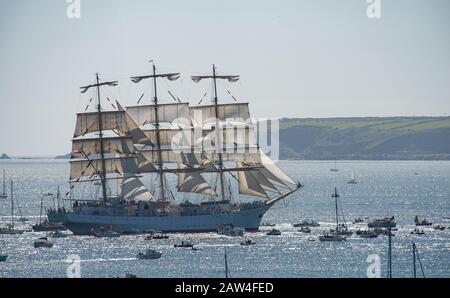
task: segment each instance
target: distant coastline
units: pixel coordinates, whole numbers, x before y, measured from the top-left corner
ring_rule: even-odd
[[[445,161],[450,160],[450,117],[363,117],[341,118],[281,118],[279,125],[279,138],[280,142],[279,151],[279,160],[380,160],[400,161],[407,160],[415,161],[424,160],[436,161],[441,160]],[[0,159],[70,159],[71,153],[54,156],[16,156],[3,153]]]

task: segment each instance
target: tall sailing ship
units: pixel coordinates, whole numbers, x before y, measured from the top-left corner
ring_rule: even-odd
[[[254,124],[250,120],[248,103],[219,103],[217,92],[217,80],[227,80],[232,83],[240,79],[238,75],[218,75],[214,66],[212,75],[192,76],[192,80],[197,83],[202,80],[212,80],[214,90],[212,104],[192,106],[174,97],[175,103],[159,103],[156,83],[160,79],[177,80],[181,73],[157,73],[153,63],[153,74],[131,77],[131,81],[136,84],[147,79],[152,80],[154,91],[153,104],[131,106],[123,108],[116,100],[116,106],[106,97],[115,110],[103,110],[100,89],[117,86],[117,81],[100,82],[98,75],[94,84],[81,87],[81,92],[94,91],[97,102],[96,111],[77,114],[76,128],[72,142],[72,154],[70,162],[70,184],[69,199],[72,203],[71,211],[63,208],[51,209],[47,212],[49,222],[62,224],[76,234],[88,234],[94,229],[107,226],[120,233],[138,233],[156,230],[166,232],[190,232],[215,231],[219,226],[230,225],[248,230],[257,230],[263,216],[272,205],[301,188],[302,184],[293,180],[260,149],[256,140]],[[74,187],[87,183],[102,186],[98,196],[92,195],[74,199]],[[168,175],[176,175],[176,192],[172,191]],[[240,200],[240,195],[256,197],[250,201]],[[154,181],[150,188],[144,185],[145,178]],[[179,200],[185,196],[181,193],[191,193],[190,200]],[[238,187],[232,187],[232,179]],[[116,193],[112,194],[114,184]]]

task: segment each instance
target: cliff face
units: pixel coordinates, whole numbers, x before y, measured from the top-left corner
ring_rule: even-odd
[[[390,118],[345,118],[323,119],[282,119],[280,123],[280,159],[352,159],[385,160],[450,160],[450,117],[392,117]]]

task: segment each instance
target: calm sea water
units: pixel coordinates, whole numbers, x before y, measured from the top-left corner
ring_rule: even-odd
[[[34,249],[33,241],[46,233],[31,232],[20,235],[0,235],[0,251],[9,255],[8,261],[0,263],[0,277],[65,277],[68,264],[65,260],[69,254],[76,254],[81,257],[81,277],[118,277],[130,273],[142,277],[224,277],[224,249],[227,253],[231,277],[366,277],[368,254],[380,255],[382,275],[386,275],[387,255],[387,237],[382,236],[375,239],[364,239],[354,236],[342,243],[325,243],[307,240],[332,227],[334,217],[334,203],[330,196],[335,186],[339,190],[346,221],[351,222],[355,217],[366,216],[372,218],[395,214],[399,229],[393,238],[393,277],[412,277],[412,241],[416,242],[426,276],[450,277],[450,229],[439,231],[424,227],[425,235],[411,235],[410,231],[415,227],[413,221],[416,214],[437,224],[450,226],[450,222],[442,218],[450,216],[450,162],[392,161],[371,162],[359,161],[338,162],[339,172],[328,171],[335,164],[321,161],[281,161],[281,166],[293,177],[297,177],[306,185],[303,189],[272,207],[262,220],[275,223],[282,232],[282,236],[266,236],[264,231],[248,234],[257,244],[250,247],[240,246],[241,239],[219,236],[214,233],[188,234],[175,234],[166,240],[145,240],[143,235],[122,236],[118,238],[102,239],[86,236],[73,236],[63,239],[55,239],[55,247]],[[29,218],[30,224],[38,220],[41,194],[54,190],[60,185],[63,192],[67,190],[68,163],[64,161],[48,160],[0,160],[0,172],[5,169],[8,177],[15,181],[15,190],[23,215]],[[311,235],[300,234],[291,224],[305,219],[316,219],[322,226],[314,229]],[[156,260],[137,260],[135,255],[149,247],[155,248],[163,253],[163,258]],[[10,199],[0,199],[0,224],[5,224],[9,221]],[[201,249],[197,251],[173,248],[173,244],[187,238]],[[346,184],[353,169],[359,183],[355,185]],[[47,199],[44,204],[49,207],[51,202]],[[352,230],[359,226],[350,224]]]

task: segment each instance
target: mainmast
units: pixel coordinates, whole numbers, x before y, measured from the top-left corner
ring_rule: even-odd
[[[168,73],[162,74],[164,73],[156,74],[156,67],[153,61],[150,62],[153,62],[152,69],[154,70],[152,75],[139,76],[135,77],[131,77],[131,79],[134,83],[138,83],[143,79],[153,78],[154,92],[154,104],[155,122],[154,124],[156,132],[156,145],[158,160],[157,164],[158,168],[159,181],[160,185],[160,196],[159,201],[166,201],[165,192],[164,173],[162,156],[161,143],[160,128],[158,110],[157,84],[157,78],[164,77],[170,80],[175,80],[179,78],[180,73]]]
[[[335,191],[332,197],[335,198],[335,209],[336,225],[336,235],[340,234],[339,233],[339,225],[338,208],[338,201],[339,196],[337,192],[337,188],[335,186]]]

